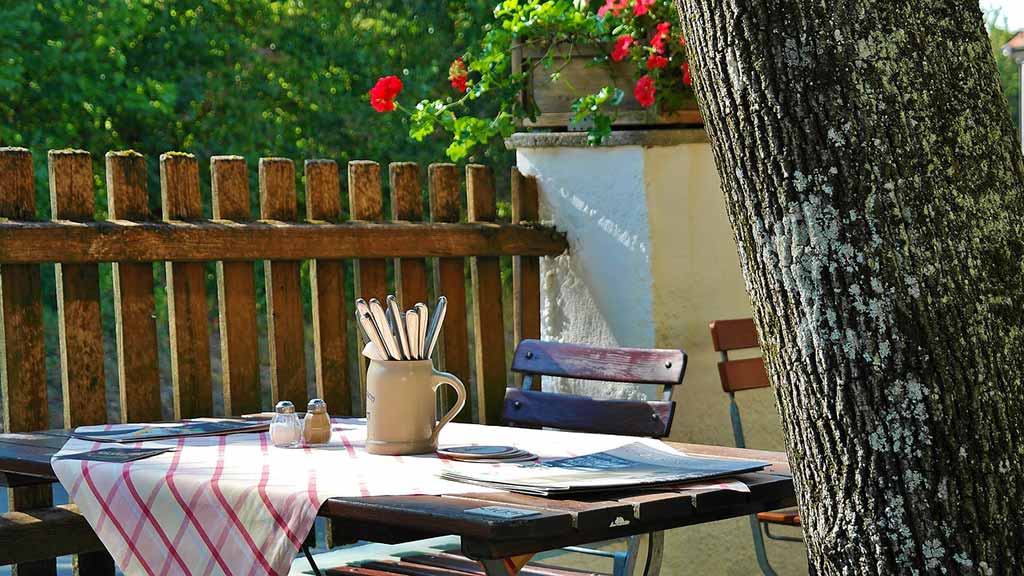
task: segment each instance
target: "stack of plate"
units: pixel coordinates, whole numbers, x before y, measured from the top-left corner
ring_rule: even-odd
[[[509,446],[456,446],[438,449],[437,452],[440,456],[460,461],[479,463],[501,463],[531,461],[537,458],[534,454],[518,448]]]

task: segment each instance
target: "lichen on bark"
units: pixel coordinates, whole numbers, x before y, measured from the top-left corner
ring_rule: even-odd
[[[695,84],[722,181],[740,258],[781,416],[801,507],[812,574],[1024,574],[1024,440],[1024,170],[977,4],[954,1],[677,0],[688,44]]]

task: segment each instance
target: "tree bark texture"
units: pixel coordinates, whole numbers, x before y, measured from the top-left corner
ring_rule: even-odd
[[[812,574],[1024,574],[1024,169],[976,0],[678,0],[695,82],[723,186],[740,258],[782,420],[801,508]]]

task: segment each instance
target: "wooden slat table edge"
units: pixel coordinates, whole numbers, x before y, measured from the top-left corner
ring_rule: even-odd
[[[541,542],[529,539],[509,540],[494,538],[485,539],[472,536],[462,536],[462,552],[470,557],[480,559],[501,558],[523,554],[537,553],[549,550],[641,534],[666,530],[748,515],[759,511],[780,509],[794,506],[797,500],[792,492],[792,483],[790,478],[779,478],[778,484],[790,493],[784,497],[760,499],[755,501],[742,500],[736,505],[715,507],[683,517],[675,516],[668,520],[651,523],[634,523],[593,532],[584,530],[577,531]]]
[[[362,498],[331,498],[321,507],[320,516],[351,520],[357,531],[378,532],[404,528],[419,533],[457,534],[479,543],[493,541],[486,548],[504,552],[524,550],[530,540],[546,549],[562,546],[552,541],[583,543],[591,539],[605,539],[716,519],[795,505],[791,476],[785,471],[775,470],[737,476],[751,483],[751,494],[710,489],[698,491],[656,489],[585,495],[572,499],[541,499],[507,493],[472,493],[437,496],[382,496]],[[56,482],[49,460],[70,433],[66,429],[32,433],[0,435],[0,484],[7,475],[18,481]],[[694,454],[737,457],[741,455],[781,464],[786,456],[780,453],[688,444],[668,443],[672,447]],[[539,516],[509,520],[502,520],[466,514],[464,510],[492,505],[528,509],[544,508]],[[600,527],[607,528],[607,533],[598,531]],[[471,546],[473,553],[482,553]]]

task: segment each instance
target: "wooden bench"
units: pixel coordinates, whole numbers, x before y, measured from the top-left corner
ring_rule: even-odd
[[[471,164],[465,171],[468,222],[463,222],[462,182],[455,164],[433,164],[426,173],[430,210],[424,210],[423,176],[415,163],[389,165],[390,219],[385,214],[380,165],[360,160],[348,164],[348,221],[343,210],[339,166],[331,160],[309,160],[303,168],[305,214],[300,214],[293,161],[267,157],[258,161],[259,219],[253,219],[248,166],[243,158],[221,155],[210,160],[213,219],[205,218],[198,159],[188,154],[166,153],[159,159],[160,211],[150,207],[146,158],[133,152],[110,152],[105,157],[107,220],[96,220],[93,159],[84,151],[51,151],[47,157],[51,220],[42,219],[36,205],[33,158],[26,149],[0,148],[0,352],[4,432],[23,432],[51,428],[47,400],[47,355],[59,355],[64,427],[113,422],[160,421],[166,413],[174,419],[265,411],[280,398],[303,404],[311,394],[326,399],[332,414],[362,414],[363,382],[354,378],[355,332],[345,281],[351,273],[358,296],[382,298],[393,291],[407,307],[441,293],[449,297],[448,313],[435,363],[471,384],[471,398],[480,423],[498,423],[508,380],[500,258],[513,257],[513,328],[516,340],[540,336],[539,256],[562,254],[567,247],[564,236],[538,224],[536,181],[512,171],[512,223],[499,223],[494,178],[490,168]],[[0,564],[80,551],[77,563],[81,573],[113,574],[112,559],[97,550],[95,537],[72,507],[53,507],[50,485],[30,475],[2,477],[13,511],[0,518]],[[57,350],[46,350],[42,278],[52,263],[56,281]],[[166,295],[171,406],[162,406],[157,299]],[[101,264],[112,263],[115,349],[105,347],[102,315]],[[303,265],[308,260],[313,366],[306,366]],[[119,412],[108,410],[105,356],[116,356]],[[217,316],[221,362],[217,391],[211,361],[211,316]],[[20,565],[18,574],[55,574],[53,559]],[[268,348],[270,395],[261,395],[261,340]],[[257,282],[262,280],[266,296],[266,331],[261,333],[257,305]],[[216,296],[207,292],[207,265],[215,262]],[[163,263],[165,287],[156,279],[153,263]],[[472,293],[467,295],[465,264],[468,259]]]

